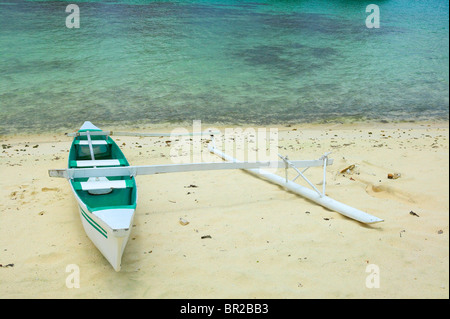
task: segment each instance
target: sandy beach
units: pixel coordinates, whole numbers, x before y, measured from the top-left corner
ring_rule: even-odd
[[[359,298],[449,298],[449,122],[423,123],[372,123],[296,125],[278,125],[278,151],[292,159],[316,159],[329,150],[335,163],[327,169],[327,195],[342,202],[383,219],[382,223],[364,225],[313,203],[272,184],[239,170],[137,176],[139,198],[132,233],[122,260],[122,270],[117,273],[87,237],[82,226],[75,201],[66,180],[48,177],[48,168],[66,168],[71,138],[59,133],[49,134],[0,136],[0,170],[2,178],[0,182],[0,298]],[[172,143],[165,137],[121,137],[114,138],[132,165],[170,164]],[[66,284],[68,265],[76,265],[80,272],[80,288],[69,288]],[[142,132],[169,132],[176,126],[164,125],[127,129]],[[314,168],[307,172],[314,184],[320,185],[322,171]],[[390,179],[387,174],[397,174],[401,177]],[[187,225],[180,224],[180,217],[187,221]],[[375,268],[377,279],[371,281]],[[353,169],[340,173],[353,164]]]

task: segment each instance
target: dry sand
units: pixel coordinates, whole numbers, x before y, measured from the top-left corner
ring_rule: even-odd
[[[71,139],[63,135],[51,134],[0,137],[1,204],[0,209],[0,298],[449,298],[449,125],[444,123],[353,124],[303,125],[279,126],[279,150],[293,159],[316,159],[329,150],[335,161],[328,169],[327,195],[385,220],[381,224],[363,225],[313,203],[242,171],[210,171],[137,177],[139,200],[131,236],[123,257],[121,271],[116,273],[87,237],[82,227],[76,204],[66,180],[47,177],[49,168],[65,168]],[[116,137],[131,165],[171,163],[170,151],[173,144],[164,142],[169,138]],[[80,271],[80,288],[68,288],[66,266],[76,264]],[[310,169],[308,173],[314,183],[321,184],[321,169]],[[170,132],[171,126],[153,126],[145,129]],[[380,287],[367,288],[378,282],[366,280],[377,273]],[[356,165],[352,172],[341,174],[342,169],[352,164]],[[388,173],[401,173],[400,179],[387,179]],[[179,223],[180,217],[190,223],[184,226]]]

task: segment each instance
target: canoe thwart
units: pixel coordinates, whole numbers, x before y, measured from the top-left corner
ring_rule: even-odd
[[[122,159],[109,159],[107,160],[84,160],[70,161],[70,165],[73,167],[91,167],[98,166],[117,166],[124,165],[127,163]]]
[[[103,140],[92,140],[91,143],[93,145],[103,145],[112,144],[109,141]],[[89,141],[87,140],[76,140],[74,141],[75,145],[85,146],[89,146]]]
[[[74,185],[75,190],[80,190],[87,191],[94,190],[113,189],[117,189],[130,188],[134,186],[134,184],[132,180],[123,180],[105,181],[101,180],[103,181],[97,181],[77,182],[73,182],[73,187]]]

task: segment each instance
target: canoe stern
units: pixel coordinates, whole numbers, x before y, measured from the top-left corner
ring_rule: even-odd
[[[79,204],[79,210],[82,223],[86,233],[90,239],[98,249],[109,262],[116,271],[120,271],[121,267],[121,262],[123,253],[130,235],[135,210],[128,208],[112,209],[100,210],[91,212],[87,207]]]

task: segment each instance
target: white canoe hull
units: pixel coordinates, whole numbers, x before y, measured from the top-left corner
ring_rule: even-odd
[[[82,224],[87,235],[93,243],[108,261],[116,271],[121,271],[121,266],[122,256],[128,241],[130,235],[135,212],[135,209],[123,208],[99,210],[92,212],[89,209],[74,192],[78,205],[80,217]]]

